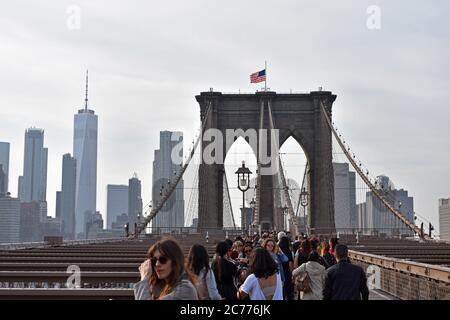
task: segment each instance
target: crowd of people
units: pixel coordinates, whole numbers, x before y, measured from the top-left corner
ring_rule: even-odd
[[[261,235],[255,234],[251,236],[238,236],[234,240],[226,239],[217,243],[212,262],[204,245],[196,244],[192,246],[186,259],[180,246],[174,239],[166,238],[157,242],[148,249],[148,259],[139,266],[141,281],[135,284],[135,298],[140,300],[151,299],[178,300],[305,300],[367,300],[369,295],[365,271],[349,261],[347,245],[339,244],[337,237],[326,240],[313,236],[307,237],[302,234],[292,239],[289,232],[268,232]]]

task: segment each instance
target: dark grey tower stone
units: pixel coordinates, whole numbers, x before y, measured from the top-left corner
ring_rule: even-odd
[[[317,234],[330,234],[335,232],[334,213],[334,180],[332,162],[332,134],[320,109],[320,100],[324,104],[329,117],[331,118],[332,105],[337,97],[329,91],[315,91],[308,94],[278,94],[274,92],[258,92],[254,94],[223,94],[219,92],[208,91],[196,96],[200,109],[202,122],[205,117],[208,104],[212,108],[208,117],[204,130],[212,128],[220,130],[223,135],[223,159],[228,152],[226,144],[226,129],[259,129],[261,105],[264,105],[263,129],[270,129],[268,107],[270,102],[275,128],[279,129],[279,147],[291,136],[299,143],[305,152],[309,165],[308,179],[309,201],[309,222],[313,232]],[[199,171],[199,213],[198,228],[223,228],[223,222],[223,178],[224,168],[223,164],[209,164],[201,163]],[[260,221],[265,229],[279,229],[281,221],[279,210],[275,207],[273,199],[273,177],[268,175],[262,175],[260,190]],[[204,150],[210,142],[203,142],[201,146],[202,155]],[[254,150],[255,155],[259,154]]]

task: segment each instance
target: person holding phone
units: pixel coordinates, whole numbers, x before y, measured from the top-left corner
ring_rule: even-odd
[[[198,294],[191,277],[186,271],[184,265],[185,265],[183,252],[177,241],[167,238],[154,243],[148,251],[148,259],[141,264],[139,268],[141,279],[134,287],[135,300],[198,300]]]

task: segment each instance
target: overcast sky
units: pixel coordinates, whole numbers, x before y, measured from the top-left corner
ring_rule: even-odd
[[[0,6],[0,141],[11,142],[10,191],[17,196],[17,180],[23,169],[24,131],[32,126],[45,129],[45,146],[49,148],[47,199],[50,214],[54,216],[55,192],[61,188],[62,154],[72,151],[73,116],[83,104],[85,70],[89,68],[90,80],[89,102],[99,117],[97,209],[106,216],[106,184],[125,184],[135,171],[142,181],[144,203],[150,202],[153,150],[159,148],[159,130],[183,130],[188,145],[199,125],[199,108],[193,96],[210,88],[224,92],[253,92],[261,86],[249,84],[249,74],[262,68],[268,60],[268,86],[275,91],[311,91],[320,86],[337,94],[333,112],[334,121],[354,151],[374,175],[383,174],[389,175],[397,187],[407,189],[414,198],[416,212],[438,225],[438,198],[450,197],[450,78],[450,4],[445,1],[298,1],[126,1],[17,1],[2,2]],[[381,11],[380,29],[368,29],[367,20],[372,16],[366,12],[370,5],[377,5]],[[292,175],[300,175],[301,168],[294,173],[296,162],[290,161]],[[234,207],[238,207],[240,194],[233,192]],[[80,29],[76,24],[76,8],[80,8]],[[229,177],[230,184],[236,180]]]

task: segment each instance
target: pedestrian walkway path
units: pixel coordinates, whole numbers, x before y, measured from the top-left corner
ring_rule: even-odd
[[[369,291],[369,300],[397,300],[399,299],[387,293],[377,289],[374,289]]]

